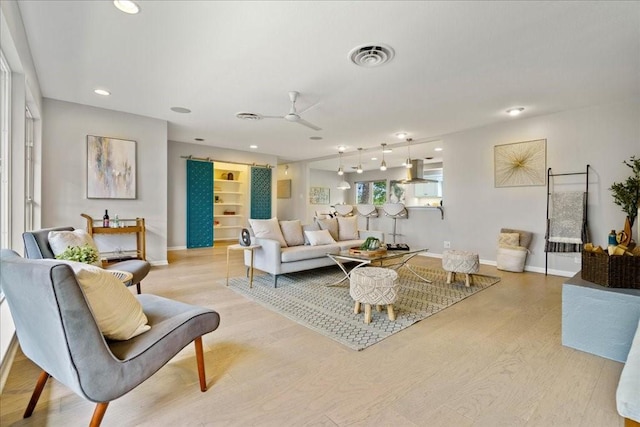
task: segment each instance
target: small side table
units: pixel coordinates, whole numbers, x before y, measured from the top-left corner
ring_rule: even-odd
[[[128,287],[132,285],[132,281],[133,275],[132,273],[118,270],[106,270],[113,275],[123,283],[124,285]]]
[[[253,278],[253,270],[254,250],[262,246],[258,244],[253,244],[248,246],[244,246],[239,244],[234,244],[227,247],[227,267],[226,284],[228,287],[229,273],[229,264],[230,252],[236,250],[247,250],[251,252],[250,264],[249,275],[249,280],[250,288],[252,288]]]

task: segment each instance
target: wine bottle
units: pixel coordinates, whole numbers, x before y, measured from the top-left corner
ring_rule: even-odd
[[[109,219],[108,210],[105,210],[105,213],[103,217],[103,227],[108,228],[110,226],[109,221]]]

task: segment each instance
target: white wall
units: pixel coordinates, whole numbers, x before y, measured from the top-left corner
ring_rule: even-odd
[[[145,217],[147,260],[153,264],[165,264],[167,247],[167,121],[45,98],[43,121],[42,227],[71,225],[77,228],[86,228],[86,221],[79,214],[85,213],[99,219],[107,208],[112,217],[118,214],[120,218]],[[86,195],[87,157],[87,135],[105,136],[136,141],[137,195],[136,200],[106,199],[88,199]]]
[[[232,150],[203,145],[169,141],[168,146],[168,179],[169,185],[167,190],[168,202],[167,214],[169,227],[168,232],[168,246],[172,249],[186,248],[186,160],[180,156],[191,156],[199,158],[210,158],[218,161],[237,162],[252,164],[269,165],[276,166],[278,159],[274,156],[252,152]],[[272,216],[276,209],[276,187],[277,175],[275,171],[272,175]]]
[[[593,243],[606,246],[606,237],[611,229],[622,229],[626,215],[613,202],[609,188],[612,183],[624,180],[631,172],[621,163],[633,155],[640,156],[640,100],[627,100],[616,104],[598,106],[543,116],[517,119],[510,122],[443,136],[443,193],[444,221],[437,209],[409,209],[409,219],[397,221],[398,233],[404,234],[403,241],[414,247],[428,247],[431,254],[442,254],[444,240],[451,242],[451,247],[478,252],[484,262],[495,262],[497,236],[501,227],[517,228],[534,232],[534,237],[526,269],[533,271],[544,271],[545,264],[544,241],[546,226],[546,186],[494,188],[493,149],[495,145],[539,139],[547,139],[547,165],[555,173],[584,172],[587,164],[591,165],[589,189],[589,225]],[[550,274],[570,275],[580,270],[580,254],[548,254]],[[348,182],[381,178],[396,179],[397,171],[390,170],[386,172],[372,171],[360,175],[348,174]],[[563,180],[555,178],[558,191],[584,189],[584,175]],[[390,232],[392,225],[391,219],[382,216],[370,221],[370,228]],[[348,191],[348,203],[353,203],[352,191]],[[638,220],[635,226],[634,236],[638,234]],[[364,220],[360,219],[360,226],[364,227]]]

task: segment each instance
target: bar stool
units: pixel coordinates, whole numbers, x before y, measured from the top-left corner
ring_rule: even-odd
[[[378,212],[375,205],[371,204],[357,204],[356,208],[358,215],[366,218],[366,230],[369,230],[369,218],[374,217],[378,217]]]
[[[408,212],[405,207],[404,203],[385,203],[383,206],[384,215],[393,219],[393,232],[389,234],[393,237],[393,245],[396,246],[396,236],[401,235],[396,232],[397,219],[402,218],[408,218]]]
[[[334,207],[335,211],[338,216],[347,217],[353,216],[353,205],[340,204],[336,204]]]

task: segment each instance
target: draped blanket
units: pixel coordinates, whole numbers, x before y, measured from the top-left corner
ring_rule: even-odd
[[[545,252],[581,252],[583,243],[589,241],[586,217],[587,207],[587,193],[583,192],[560,192],[552,194],[551,216],[547,221],[546,241]]]

